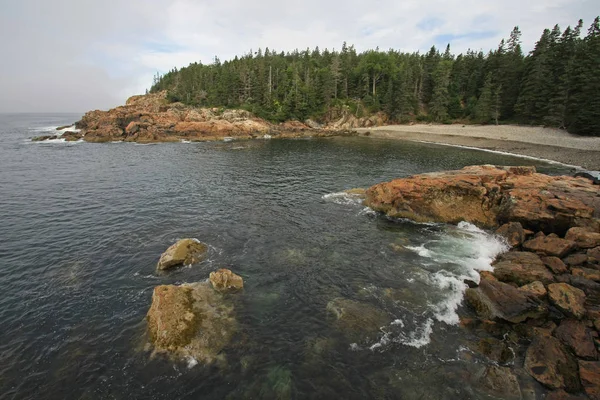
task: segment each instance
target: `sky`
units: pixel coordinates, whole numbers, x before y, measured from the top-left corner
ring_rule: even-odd
[[[83,112],[94,109],[106,109],[123,104],[129,96],[142,93],[151,86],[153,75],[196,62],[209,63],[217,56],[222,61],[265,47],[279,51],[319,47],[339,50],[344,40],[360,51],[376,48],[426,52],[433,44],[442,49],[450,42],[452,52],[458,54],[469,49],[488,51],[497,47],[502,38],[507,38],[515,25],[521,27],[524,51],[530,51],[545,28],[574,26],[580,18],[584,20],[584,33],[599,11],[596,0],[346,0],[305,0],[301,1],[261,0],[17,0],[0,0],[0,112]]]

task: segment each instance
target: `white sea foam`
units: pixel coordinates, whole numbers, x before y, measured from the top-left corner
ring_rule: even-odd
[[[406,246],[404,247],[415,252],[421,257],[430,258],[432,257],[432,254],[430,250],[428,250],[423,244],[419,246]]]
[[[198,364],[198,361],[194,358],[190,356],[189,355],[186,359],[187,363],[187,366],[190,370]]]
[[[417,329],[407,334],[406,336],[402,335],[398,338],[399,342],[407,346],[418,348],[420,348],[430,343],[430,336],[433,330],[433,325],[434,321],[431,319],[427,319],[423,325]]]
[[[180,142],[181,143],[185,143],[187,144],[192,143],[190,140],[181,139]]]
[[[455,226],[446,226],[439,231],[433,231],[434,238],[421,244],[406,247],[422,257],[421,267],[411,272],[406,278],[407,282],[427,285],[430,289],[430,300],[427,306],[428,310],[424,315],[416,314],[413,319],[406,320],[396,319],[381,331],[385,333],[380,340],[368,347],[372,350],[382,350],[391,342],[418,348],[428,345],[435,323],[454,325],[459,323],[458,309],[463,301],[464,293],[468,286],[464,282],[465,278],[477,282],[479,278],[478,271],[492,270],[491,262],[501,253],[510,249],[503,239],[484,231],[469,223],[462,222]]]
[[[362,202],[362,198],[360,195],[344,192],[339,192],[333,193],[323,195],[322,198],[323,200],[337,204],[344,205],[360,205]]]

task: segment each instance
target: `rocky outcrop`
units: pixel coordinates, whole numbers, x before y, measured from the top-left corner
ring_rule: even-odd
[[[471,166],[461,170],[419,175],[376,185],[366,190],[366,205],[390,216],[416,220],[453,223],[467,221],[482,227],[496,229],[496,234],[505,238],[513,250],[500,256],[493,264],[493,271],[481,271],[479,284],[471,280],[465,294],[468,312],[462,326],[478,336],[480,345],[469,347],[485,361],[497,364],[508,364],[504,349],[509,341],[513,373],[519,376],[518,385],[502,370],[489,366],[483,382],[497,393],[502,386],[513,387],[509,392],[526,394],[525,382],[518,373],[523,368],[529,375],[552,391],[546,398],[561,399],[600,398],[600,370],[597,351],[600,344],[600,190],[589,178],[552,177],[536,173],[532,167]]]
[[[76,125],[81,131],[81,137],[88,142],[109,142],[113,141],[140,142],[162,142],[186,140],[196,141],[221,140],[226,137],[241,138],[261,138],[267,135],[274,138],[281,137],[329,136],[357,134],[345,128],[332,128],[324,129],[313,124],[309,126],[298,121],[290,121],[277,125],[256,117],[246,110],[231,110],[219,108],[201,108],[189,106],[179,103],[168,103],[165,92],[130,97],[125,105],[106,111],[97,110],[86,113]]]
[[[586,227],[597,233],[600,227],[600,192],[597,185],[585,178],[565,177],[555,177],[537,173],[533,167],[470,166],[457,171],[438,172],[413,176],[375,185],[367,190],[365,204],[392,217],[408,218],[416,221],[456,223],[464,220],[485,228],[496,228],[508,222],[519,222],[524,229],[564,235],[571,227]]]
[[[243,289],[244,286],[242,277],[238,275],[227,269],[220,269],[217,271],[210,273],[209,279],[214,289],[222,292],[231,291],[235,291]]]
[[[162,285],[155,288],[153,293],[151,306],[147,314],[147,323],[149,340],[155,353],[164,353],[177,359],[185,359],[208,364],[224,360],[223,351],[230,343],[233,336],[238,329],[233,306],[227,303],[220,293],[214,290],[208,282],[179,285]]]
[[[165,270],[176,266],[193,264],[199,262],[203,258],[207,251],[207,246],[195,239],[181,239],[167,249],[161,256],[157,265],[157,270]]]

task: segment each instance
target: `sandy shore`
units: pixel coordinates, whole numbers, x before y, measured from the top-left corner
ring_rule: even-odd
[[[362,133],[370,132],[370,137],[417,141],[473,147],[482,149],[499,151],[551,160],[592,170],[600,171],[600,137],[584,137],[572,135],[562,130],[537,127],[529,127],[509,125],[496,126],[462,125],[395,125],[357,130]]]

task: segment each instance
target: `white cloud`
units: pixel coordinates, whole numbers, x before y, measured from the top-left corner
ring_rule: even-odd
[[[508,0],[500,1],[464,0],[372,0],[366,3],[360,0],[333,1],[311,0],[300,2],[222,0],[218,2],[205,0],[108,0],[101,2],[78,0],[22,0],[18,3],[0,0],[0,51],[8,62],[0,63],[0,111],[83,111],[94,108],[106,108],[123,103],[126,97],[149,88],[156,70],[163,72],[197,61],[209,63],[216,54],[222,61],[264,47],[283,51],[308,48],[340,48],[342,43],[354,44],[359,51],[371,48],[427,51],[433,44],[444,46],[443,39],[450,38],[453,52],[458,53],[469,48],[487,50],[495,48],[502,37],[507,37],[513,26],[519,25],[523,33],[524,49],[529,50],[545,28],[550,28],[557,23],[563,28],[582,17],[588,26],[597,11],[595,3],[588,0]]]

